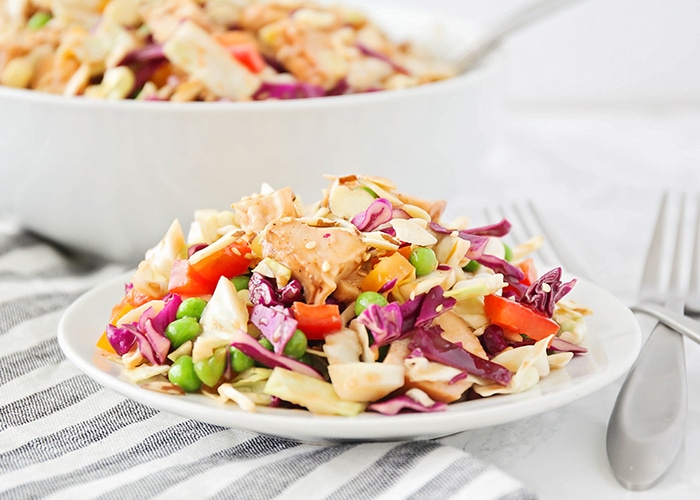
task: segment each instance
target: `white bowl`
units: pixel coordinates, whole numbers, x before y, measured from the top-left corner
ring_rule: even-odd
[[[196,208],[226,209],[241,197],[258,191],[264,181],[276,188],[291,186],[306,204],[317,200],[327,183],[322,174],[360,173],[385,176],[395,181],[402,191],[428,198],[447,198],[470,186],[470,176],[478,164],[496,127],[500,74],[499,63],[494,59],[465,75],[412,89],[289,101],[267,101],[244,103],[186,103],[89,100],[0,87],[0,212],[11,215],[28,228],[65,246],[126,262],[137,262],[160,238],[175,217],[187,227]],[[474,29],[465,21],[402,9],[373,7],[367,13],[394,37],[401,40],[410,39],[449,59],[470,41]]]

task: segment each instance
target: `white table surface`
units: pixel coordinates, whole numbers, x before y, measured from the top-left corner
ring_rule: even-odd
[[[698,193],[700,170],[700,112],[676,109],[634,110],[548,109],[544,111],[511,113],[501,139],[476,176],[483,187],[469,202],[487,202],[494,199],[516,200],[531,196],[543,210],[550,229],[555,228],[568,248],[575,252],[591,280],[612,291],[626,303],[633,303],[661,194],[665,188],[674,193]],[[697,465],[700,461],[700,346],[686,340],[688,372],[689,410],[685,444],[673,468],[655,487],[643,492],[628,491],[617,482],[609,468],[605,448],[606,425],[623,379],[600,391],[563,408],[510,424],[463,433],[443,440],[498,466],[531,487],[543,499],[675,499],[696,498],[700,482]],[[649,319],[641,317],[645,334],[650,328]]]

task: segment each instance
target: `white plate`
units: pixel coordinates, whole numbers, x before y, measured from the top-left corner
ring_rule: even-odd
[[[183,396],[168,395],[147,390],[119,378],[120,367],[102,356],[95,345],[108,320],[110,309],[121,299],[124,284],[131,275],[124,275],[111,280],[84,294],[67,309],[58,325],[58,339],[63,352],[77,367],[99,383],[147,406],[217,425],[241,429],[303,441],[318,441],[360,440],[364,441],[435,438],[466,430],[505,423],[555,409],[597,391],[618,378],[631,367],[640,349],[641,335],[638,323],[629,309],[610,293],[584,280],[579,280],[570,296],[593,309],[594,314],[587,318],[588,334],[584,344],[589,350],[587,354],[575,358],[563,369],[553,371],[534,388],[521,394],[500,396],[450,405],[447,412],[385,416],[375,413],[366,413],[356,417],[319,416],[300,410],[262,408],[256,413],[242,412],[234,403],[222,404],[203,395],[190,394]]]

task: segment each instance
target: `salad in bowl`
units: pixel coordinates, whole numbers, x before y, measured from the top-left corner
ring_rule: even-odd
[[[127,99],[180,102],[205,101],[250,101],[307,98],[406,88],[453,77],[456,70],[448,63],[420,53],[408,43],[392,41],[382,29],[358,9],[299,0],[82,0],[30,0],[18,2],[2,0],[0,4],[0,85],[55,94],[113,100]]]
[[[367,411],[392,416],[402,412],[445,411],[451,403],[526,391],[586,349],[580,345],[585,335],[587,308],[567,298],[577,280],[563,281],[560,267],[538,274],[531,256],[543,242],[540,236],[511,247],[503,241],[512,226],[506,219],[485,226],[471,227],[468,220],[442,221],[445,202],[424,200],[403,193],[388,179],[359,175],[332,178],[320,201],[303,207],[290,187],[275,190],[266,185],[259,192],[233,203],[230,210],[198,210],[186,234],[177,219],[157,245],[149,249],[126,285],[97,344],[106,356],[122,366],[121,377],[145,388],[178,395],[198,392],[253,413],[260,407],[300,408],[316,414],[352,417]]]

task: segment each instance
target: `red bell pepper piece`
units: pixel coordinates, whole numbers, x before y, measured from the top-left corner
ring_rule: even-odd
[[[484,307],[485,313],[491,322],[507,330],[526,335],[535,340],[540,340],[558,332],[559,326],[555,321],[527,306],[501,296],[495,295],[486,295],[484,298]]]
[[[538,279],[537,271],[534,263],[533,259],[525,259],[516,266],[524,273],[524,277],[519,283],[523,285],[527,288]],[[515,292],[515,286],[508,284],[505,289],[506,290]]]
[[[172,268],[169,285],[169,291],[187,296],[212,294],[221,276],[230,279],[247,271],[251,262],[250,258],[251,250],[246,241],[238,240],[202,258],[196,258],[196,253],[188,260],[176,260]]]
[[[260,73],[266,66],[265,60],[254,45],[246,43],[246,44],[229,45],[227,48],[233,57],[249,69],[252,73]]]
[[[522,270],[525,277],[521,281],[522,284],[529,286],[536,281],[538,277],[536,268],[533,259],[529,258],[522,261],[518,266]]]
[[[213,294],[216,284],[212,285],[208,282],[203,280],[192,268],[188,260],[182,259],[176,259],[173,263],[169,281],[168,292],[176,293],[183,296],[196,296]]]
[[[310,340],[320,340],[324,339],[326,335],[340,330],[343,326],[338,305],[334,304],[326,304],[312,305],[301,302],[294,302],[291,307],[294,317],[298,323],[298,327],[306,336]]]
[[[251,250],[249,246],[245,241],[238,240],[203,258],[199,259],[195,258],[196,254],[190,257],[191,269],[201,280],[215,287],[218,282],[220,277],[223,276],[230,279],[247,271],[251,262],[250,258]]]

